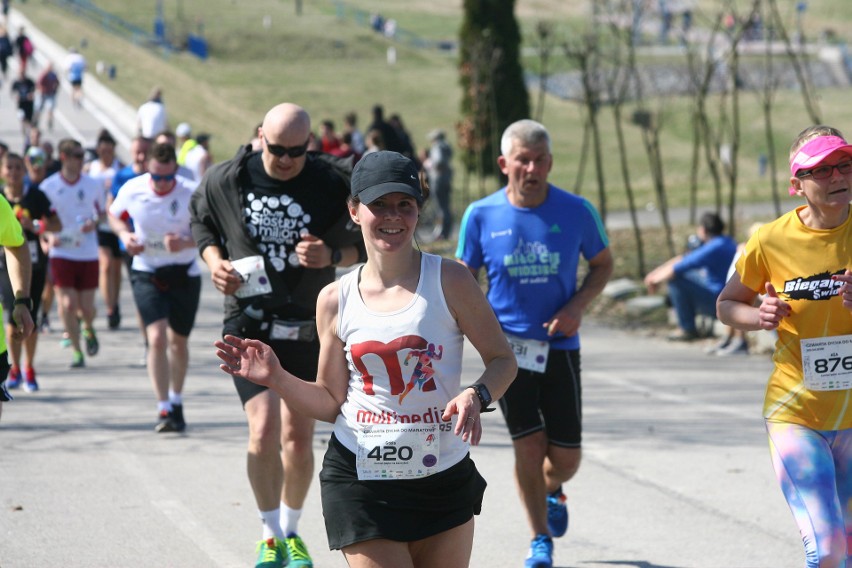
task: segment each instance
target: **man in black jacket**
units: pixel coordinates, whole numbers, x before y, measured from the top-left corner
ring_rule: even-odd
[[[216,165],[207,171],[191,202],[193,236],[210,270],[215,287],[225,295],[225,332],[270,341],[277,355],[299,377],[316,377],[319,349],[315,326],[316,298],[323,287],[335,279],[335,266],[348,266],[366,258],[360,231],[349,217],[346,201],[349,194],[349,179],[345,166],[329,162],[334,158],[306,151],[311,130],[309,114],[296,104],[282,103],[269,110],[258,130],[262,150],[254,153],[247,145],[233,159]],[[272,391],[235,377],[235,385],[245,409],[249,426],[248,475],[263,522],[263,538],[259,544],[258,565],[284,565],[289,555],[290,566],[313,566],[296,528],[313,474],[313,419],[291,412]]]

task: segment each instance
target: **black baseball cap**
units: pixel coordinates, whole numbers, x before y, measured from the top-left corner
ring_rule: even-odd
[[[417,167],[412,160],[396,152],[390,151],[378,151],[367,154],[355,165],[351,178],[351,196],[358,198],[363,204],[368,204],[385,195],[392,193],[404,193],[413,197],[422,204],[423,196]]]

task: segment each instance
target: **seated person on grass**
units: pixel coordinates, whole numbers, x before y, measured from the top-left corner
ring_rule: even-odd
[[[644,282],[649,292],[653,294],[661,284],[666,283],[670,301],[676,313],[679,328],[678,332],[668,336],[671,341],[690,341],[700,338],[695,319],[698,314],[714,317],[716,299],[726,282],[728,269],[736,252],[737,244],[731,237],[722,234],[726,225],[717,214],[709,212],[702,215],[696,231],[700,244],[695,248],[673,258],[651,271],[645,278]]]

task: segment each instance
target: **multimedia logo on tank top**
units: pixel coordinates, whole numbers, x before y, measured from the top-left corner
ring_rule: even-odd
[[[375,356],[382,362],[387,373],[390,394],[397,397],[397,402],[402,405],[405,399],[415,388],[421,392],[431,392],[437,390],[433,361],[441,360],[443,353],[443,346],[434,344],[419,336],[408,335],[386,343],[379,341],[370,341],[352,345],[351,352],[353,363],[361,374],[364,395],[375,396],[374,379],[364,361],[368,356]],[[364,409],[357,410],[357,419],[358,423],[441,423],[443,409],[432,408],[421,414],[404,414],[393,411],[383,411],[379,413]],[[408,350],[401,366],[399,354]],[[409,367],[411,372],[403,371],[403,367]]]

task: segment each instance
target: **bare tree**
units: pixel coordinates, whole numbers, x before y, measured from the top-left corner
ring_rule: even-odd
[[[536,105],[535,116],[535,121],[542,122],[547,90],[547,83],[549,76],[549,64],[555,44],[554,24],[542,20],[537,23],[536,28],[536,47],[538,52],[540,64],[539,75],[538,101]]]
[[[611,68],[605,75],[604,82],[613,117],[615,134],[619,152],[619,164],[628,204],[628,210],[633,230],[637,254],[637,273],[640,278],[646,274],[643,237],[638,218],[628,159],[629,153],[627,144],[625,140],[623,110],[633,85],[636,92],[642,92],[637,68],[635,44],[632,40],[632,34],[626,33],[611,19],[610,32],[615,40],[610,50]],[[625,0],[622,0],[620,10],[626,9]]]
[[[773,112],[774,97],[779,87],[779,80],[775,74],[774,57],[772,46],[772,35],[765,32],[764,37],[765,52],[764,57],[764,72],[762,86],[759,95],[764,122],[764,129],[767,147],[766,149],[767,167],[770,175],[772,200],[776,217],[781,215],[781,203],[779,183],[777,169],[777,161],[774,137]],[[770,21],[770,8],[767,3],[763,21]]]
[[[579,69],[583,93],[583,103],[586,109],[593,149],[593,156],[598,188],[598,208],[601,218],[605,223],[607,212],[607,203],[605,181],[603,169],[601,143],[601,136],[598,118],[601,105],[601,89],[596,71],[600,66],[599,35],[595,33],[588,33],[577,39],[563,44],[563,50],[567,58],[573,61]]]
[[[740,95],[742,88],[740,65],[740,46],[745,36],[746,31],[759,13],[760,5],[760,0],[752,0],[750,11],[741,15],[734,12],[736,24],[729,36],[730,45],[729,58],[729,65],[730,77],[728,83],[731,95],[731,109],[727,135],[729,151],[728,159],[722,161],[728,182],[728,230],[731,235],[736,235],[736,210],[738,187],[739,163],[739,152],[741,136]]]
[[[670,256],[674,256],[676,251],[673,239],[673,233],[669,213],[670,212],[664,178],[664,171],[660,141],[660,134],[662,118],[662,111],[652,112],[641,107],[634,114],[634,122],[640,126],[642,134],[643,145],[647,156],[659,213],[666,236],[666,241]]]
[[[587,119],[583,121],[583,133],[577,172],[573,188],[573,192],[577,195],[581,195],[585,173],[586,165],[588,161],[589,141],[591,126],[590,121]]]
[[[721,62],[717,47],[718,37],[722,24],[722,17],[720,13],[717,17],[711,19],[712,25],[708,38],[703,46],[704,50],[703,58],[698,51],[700,45],[689,41],[683,36],[689,78],[693,97],[693,110],[692,115],[693,133],[692,140],[693,148],[690,172],[689,201],[690,224],[694,224],[697,219],[697,196],[701,149],[704,148],[704,159],[713,182],[716,210],[722,210],[722,184],[719,165],[717,141],[713,135],[708,114],[707,104],[714,78]]]
[[[779,34],[785,46],[788,56],[796,74],[805,107],[812,123],[817,124],[821,123],[819,111],[812,81],[808,78],[807,66],[804,60],[804,52],[796,50],[785,27],[777,5],[777,0],[768,0],[771,13],[772,29]],[[800,37],[799,45],[804,46],[804,37]]]

